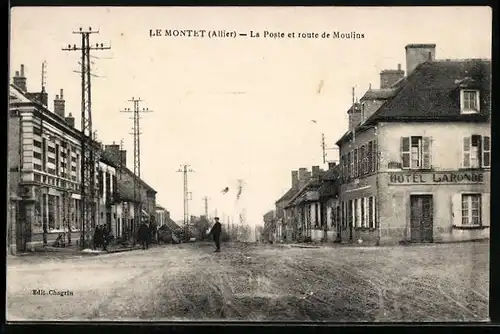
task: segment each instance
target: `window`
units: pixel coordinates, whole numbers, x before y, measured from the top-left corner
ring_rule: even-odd
[[[50,163],[55,164],[55,159],[50,157],[48,159],[49,164]]]
[[[40,148],[42,147],[42,143],[40,141],[34,140],[33,141],[33,145],[36,147]]]
[[[349,178],[352,178],[353,176],[354,171],[354,167],[353,160],[354,162],[353,156],[353,152],[349,152],[348,155],[348,172]]]
[[[33,167],[34,169],[35,170],[42,171],[42,166],[39,164],[34,163]]]
[[[376,141],[373,141],[372,144],[372,171],[374,172],[377,170],[378,158],[377,144]]]
[[[360,201],[360,213],[361,223],[361,227],[365,227],[366,222],[365,211],[365,198],[361,198]]]
[[[374,228],[374,197],[369,197],[368,210],[368,224],[369,228]]]
[[[353,177],[358,177],[359,169],[358,151],[357,147],[355,150],[354,148],[354,162],[353,160],[354,173]]]
[[[43,171],[46,171],[46,162],[47,158],[46,145],[46,140],[44,137],[42,140],[42,165]]]
[[[401,152],[402,168],[409,169],[431,169],[431,137],[424,137],[414,136],[412,137],[402,137],[400,147]]]
[[[34,126],[33,129],[33,133],[40,136],[42,135],[42,130],[39,128]]]
[[[56,151],[55,147],[49,146],[48,147],[48,151],[52,153],[55,153]]]
[[[461,109],[462,113],[466,114],[479,112],[479,91],[475,90],[462,90],[461,93]]]
[[[347,209],[348,225],[349,227],[352,226],[353,222],[353,200],[349,200],[348,203]]]
[[[372,162],[373,152],[372,154],[373,148],[373,143],[374,142],[370,141],[367,146],[366,158],[367,162],[367,173],[369,173],[373,172],[372,167]]]
[[[42,157],[42,154],[37,152],[33,152],[33,154],[34,158],[39,159],[43,158]]]
[[[470,137],[465,137],[463,140],[463,160],[462,164],[464,168],[481,168],[479,167],[490,168],[491,152],[491,148],[490,137],[486,136],[481,137],[480,135],[473,135]]]
[[[462,225],[468,225],[481,226],[481,194],[466,194],[468,195],[462,194]]]
[[[353,218],[354,222],[354,226],[357,227],[359,226],[359,200],[357,199],[356,198],[353,202],[353,213],[354,217]]]

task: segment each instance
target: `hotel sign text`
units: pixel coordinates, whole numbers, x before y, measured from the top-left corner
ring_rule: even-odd
[[[457,184],[484,183],[484,174],[481,172],[435,172],[433,173],[389,173],[389,183],[392,184]]]

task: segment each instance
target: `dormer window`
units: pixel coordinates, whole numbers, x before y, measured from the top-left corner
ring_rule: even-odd
[[[478,113],[480,109],[479,96],[479,91],[477,90],[463,89],[465,90],[461,90],[461,113],[464,114],[471,114]]]

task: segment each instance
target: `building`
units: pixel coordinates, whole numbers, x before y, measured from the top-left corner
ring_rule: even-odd
[[[166,219],[168,212],[165,208],[157,204],[156,205],[155,211],[156,215],[156,222],[158,227],[160,227],[166,224]]]
[[[372,244],[392,244],[402,242],[429,242],[489,238],[490,212],[490,178],[491,144],[490,116],[491,112],[490,93],[491,61],[478,59],[464,60],[435,60],[435,44],[412,44],[406,46],[406,77],[400,69],[381,73],[381,89],[368,91],[359,102],[349,109],[349,130],[336,142],[340,149],[342,174],[341,197],[341,209],[342,221],[340,237],[342,242],[362,242]]]
[[[325,171],[316,166],[312,167],[311,177],[307,176],[301,180],[309,179],[306,184],[296,191],[285,207],[286,216],[292,220],[294,229],[293,236],[295,241],[321,241],[334,240],[334,230],[333,230],[338,203],[338,166],[334,163],[329,163],[329,169]]]
[[[287,241],[296,240],[296,230],[295,222],[293,218],[293,214],[291,210],[285,210],[290,201],[300,189],[304,187],[311,178],[311,173],[307,171],[307,168],[301,168],[298,170],[291,171],[291,188],[275,202],[275,209],[277,221],[276,222],[280,227],[281,232],[280,236],[282,240]]]
[[[131,170],[126,167],[126,150],[120,150],[119,145],[111,144],[113,145],[106,145],[102,155],[104,159],[115,166],[116,184],[116,189],[113,200],[116,207],[116,237],[123,239],[133,238],[139,222],[136,222],[136,211],[140,210],[137,214],[139,218],[149,221],[156,216],[156,190],[154,189],[143,180],[135,175]],[[134,190],[134,184],[138,186]]]
[[[81,158],[80,145],[82,133],[74,127],[74,119],[70,113],[66,117],[65,110],[65,103],[62,89],[54,101],[54,112],[49,110],[47,104],[47,94],[42,86],[41,93],[27,93],[27,80],[24,74],[24,66],[21,64],[21,72],[16,72],[9,90],[8,149],[9,181],[9,219],[8,226],[9,237],[8,244],[12,253],[31,249],[37,244],[44,244],[54,241],[61,232],[68,234],[68,240],[79,240],[81,227],[81,201],[80,174]],[[99,152],[100,144],[93,141],[95,151]],[[96,173],[98,168],[96,163]]]

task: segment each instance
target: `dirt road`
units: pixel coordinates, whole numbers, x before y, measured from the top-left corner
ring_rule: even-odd
[[[309,249],[238,244],[224,245],[222,253],[213,253],[212,245],[204,244],[171,245],[147,250],[96,256],[47,258],[18,258],[7,263],[7,320],[270,320],[377,321],[488,321],[489,248],[487,243],[460,244],[381,248],[344,248],[326,247]]]

